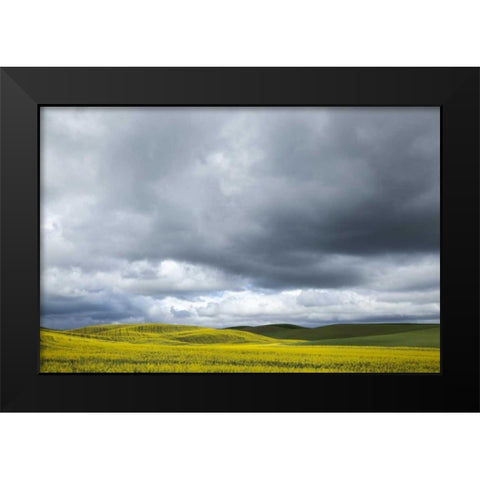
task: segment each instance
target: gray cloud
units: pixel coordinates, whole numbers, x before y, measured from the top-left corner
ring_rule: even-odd
[[[377,292],[390,292],[389,310],[380,312],[385,317],[428,319],[439,314],[434,307],[422,313],[405,313],[405,300],[393,300],[403,292],[436,291],[436,305],[439,300],[439,109],[433,108],[55,108],[42,108],[41,126],[43,323],[74,324],[137,319],[197,323],[207,322],[202,297],[217,300],[229,292],[249,293],[252,299],[259,291],[278,296],[284,291],[329,290],[367,294],[373,299]],[[329,319],[317,312],[312,317],[285,307],[283,321],[321,322]],[[207,316],[211,325],[237,323],[234,311]],[[349,321],[377,317],[365,305],[347,317]],[[267,321],[269,316],[254,309],[247,321]]]

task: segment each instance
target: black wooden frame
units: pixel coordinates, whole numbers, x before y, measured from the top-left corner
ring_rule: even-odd
[[[478,301],[479,219],[479,69],[475,68],[2,68],[0,73],[1,113],[1,354],[1,410],[6,411],[479,411],[479,305]],[[41,105],[142,105],[381,106],[441,106],[441,340],[442,374],[56,374],[38,374],[39,339],[39,111]]]

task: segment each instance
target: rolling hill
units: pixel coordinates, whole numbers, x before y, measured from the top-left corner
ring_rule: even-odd
[[[281,339],[302,340],[311,344],[324,345],[367,345],[436,347],[440,347],[440,326],[436,324],[338,324],[312,328],[301,327],[288,324],[276,324],[253,327],[239,326],[231,329],[254,333],[272,338]]]
[[[192,326],[161,324],[140,324],[136,325],[106,325],[86,327],[72,330],[60,331],[46,330],[46,332],[54,332],[66,335],[99,340],[135,343],[170,344],[213,344],[217,343],[238,344],[247,343],[251,344],[262,343],[272,343],[272,339],[252,332],[236,330],[219,330],[211,328]]]

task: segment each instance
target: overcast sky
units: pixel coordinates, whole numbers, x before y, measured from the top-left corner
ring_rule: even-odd
[[[272,323],[292,323],[308,326],[339,322],[439,322],[439,241],[440,201],[439,188],[440,151],[439,108],[164,108],[85,108],[43,107],[41,111],[41,250],[42,326],[62,329],[104,323],[162,322],[220,327]]]

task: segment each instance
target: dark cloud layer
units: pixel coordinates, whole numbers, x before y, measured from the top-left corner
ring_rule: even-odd
[[[80,319],[84,312],[92,319],[103,317],[102,308],[113,322],[123,313],[123,319],[159,319],[201,322],[198,300],[202,295],[216,299],[223,292],[254,292],[319,289],[383,291],[382,284],[394,291],[438,290],[439,222],[439,109],[433,108],[61,108],[49,108],[42,111],[42,217],[44,248],[42,255],[45,319],[63,315]],[[89,311],[88,302],[96,292],[103,292],[103,307]],[[168,297],[193,304],[180,306],[154,304]],[[111,309],[112,297],[128,298],[132,295],[135,308],[117,299]],[[402,317],[402,304],[392,304],[390,313]],[[373,317],[359,307],[357,318]],[[318,322],[327,320],[318,312]]]

